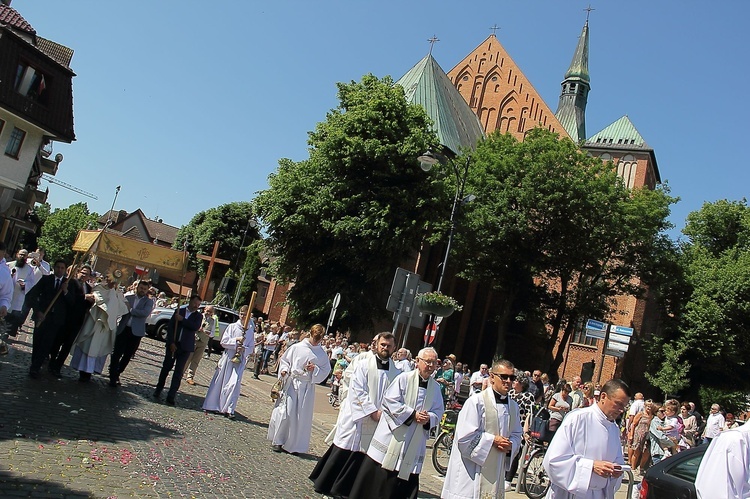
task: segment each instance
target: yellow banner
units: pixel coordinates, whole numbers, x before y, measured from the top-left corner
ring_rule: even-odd
[[[91,251],[99,257],[111,260],[116,262],[134,266],[138,265],[149,268],[155,268],[161,270],[183,271],[186,262],[183,252],[147,242],[129,238],[108,232],[83,230],[79,233],[73,245],[73,251],[86,252]]]

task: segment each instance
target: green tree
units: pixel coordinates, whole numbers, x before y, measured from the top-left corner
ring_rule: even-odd
[[[422,107],[407,103],[402,87],[395,85],[390,77],[379,79],[372,75],[365,75],[360,82],[338,83],[339,105],[309,134],[310,158],[304,161],[280,160],[278,170],[269,177],[269,188],[258,195],[254,204],[268,231],[267,247],[273,258],[272,274],[282,282],[295,282],[287,298],[296,317],[304,324],[327,319],[333,296],[338,292],[342,297],[338,315],[343,327],[359,331],[372,329],[372,320],[383,317],[385,300],[395,269],[418,250],[429,221],[439,215],[438,206],[446,206],[444,185],[439,177],[427,175],[420,169],[416,157],[438,142]]]
[[[45,218],[41,230],[41,234],[38,240],[38,245],[45,249],[46,253],[45,259],[50,262],[60,259],[72,264],[74,256],[72,246],[79,230],[88,228],[90,224],[95,227],[99,215],[94,212],[90,212],[85,202],[80,202],[65,208],[58,208],[50,213],[45,209],[41,209],[40,214]]]
[[[212,275],[212,280],[219,280],[231,269],[236,269],[244,263],[244,258],[249,255],[243,250],[261,237],[256,226],[253,222],[254,218],[252,206],[249,202],[232,202],[200,212],[194,216],[188,224],[180,228],[176,237],[173,247],[181,250],[187,237],[189,258],[189,267],[197,270],[200,276],[205,277],[209,262],[197,258],[197,254],[212,255],[214,243],[219,240],[218,257],[232,262],[229,266],[215,265]]]
[[[684,299],[679,316],[654,341],[661,347],[651,350],[653,366],[647,375],[648,380],[667,393],[675,393],[678,389],[683,394],[699,397],[704,408],[713,403],[719,403],[734,410],[744,406],[750,387],[750,318],[750,209],[745,201],[720,201],[705,204],[700,210],[690,213],[683,232],[688,238],[680,247],[680,261],[685,278],[674,285]]]
[[[549,370],[554,372],[562,361],[566,347],[581,317],[604,317],[613,311],[615,296],[642,292],[637,278],[647,274],[647,267],[669,225],[666,220],[672,201],[667,189],[627,189],[611,164],[589,156],[572,142],[544,129],[533,129],[521,143],[509,134],[494,133],[478,146],[472,157],[472,167],[466,190],[477,196],[477,202],[466,205],[458,241],[463,277],[489,282],[504,298],[498,319],[499,328],[495,356],[503,356],[505,332],[519,316],[531,323],[542,322],[547,326],[536,331],[546,342],[546,361],[550,361]],[[560,341],[556,357],[551,358],[553,348]]]

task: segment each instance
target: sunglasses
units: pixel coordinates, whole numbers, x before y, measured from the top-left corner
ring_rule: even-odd
[[[510,380],[511,381],[516,381],[517,377],[513,374],[510,375],[506,374],[502,374],[498,373],[490,372],[493,376],[497,376],[501,378],[501,380],[506,381]]]

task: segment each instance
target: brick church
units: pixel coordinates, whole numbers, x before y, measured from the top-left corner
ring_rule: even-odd
[[[583,28],[570,65],[564,76],[556,111],[549,107],[494,35],[489,36],[446,74],[430,53],[397,82],[403,86],[410,101],[421,104],[432,118],[445,152],[458,153],[460,148],[473,148],[480,135],[499,130],[522,140],[530,129],[541,126],[579,143],[591,155],[613,163],[629,188],[647,187],[652,189],[661,181],[655,155],[626,114],[595,134],[587,136],[585,115],[590,79],[588,64],[589,46],[588,19]],[[634,329],[634,340],[622,358],[607,354],[601,366],[604,340],[586,337],[583,323],[568,345],[557,345],[556,349],[565,348],[564,361],[556,375],[567,379],[580,374],[586,379],[605,380],[616,375],[631,381],[641,380],[644,367],[644,355],[638,339],[649,335],[655,329],[657,313],[655,304],[647,298],[623,296],[617,300],[618,313],[597,320]],[[452,353],[475,369],[480,362],[490,362],[497,334],[497,325],[493,321],[493,291],[480,283],[467,281],[451,276],[456,270],[449,264],[446,271],[450,276],[443,288],[445,293],[455,297],[464,305],[463,311],[446,318],[440,326],[434,345],[442,356]],[[539,355],[523,330],[506,334],[506,356],[525,369],[539,368]],[[436,282],[444,247],[439,246],[422,251],[411,269],[428,282]],[[408,346],[414,351],[422,335],[411,332]]]

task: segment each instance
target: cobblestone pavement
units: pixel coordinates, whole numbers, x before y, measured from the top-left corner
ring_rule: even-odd
[[[116,389],[109,387],[107,378],[95,375],[89,383],[79,383],[77,372],[65,366],[60,380],[45,372],[36,381],[28,377],[32,335],[25,329],[10,341],[11,352],[0,359],[0,497],[111,498],[142,497],[157,498],[186,497],[319,498],[307,477],[318,459],[325,451],[324,437],[334,425],[337,413],[328,403],[326,387],[318,387],[310,453],[298,457],[271,451],[266,435],[272,404],[268,393],[274,378],[263,375],[260,381],[254,380],[249,370],[243,378],[243,388],[235,421],[201,411],[201,405],[218,357],[201,361],[194,386],[183,383],[174,408],[151,397],[163,355],[164,344],[149,338],[143,339],[139,351],[121,378],[122,386]],[[422,473],[420,498],[438,498],[443,482],[428,463]],[[512,493],[506,497],[525,497]]]

